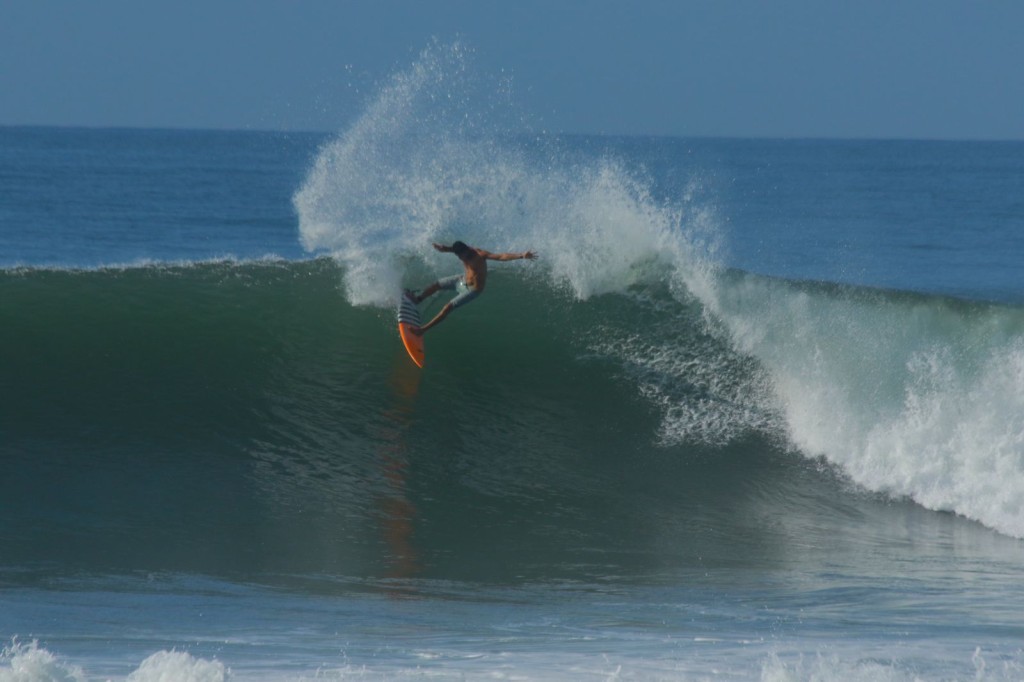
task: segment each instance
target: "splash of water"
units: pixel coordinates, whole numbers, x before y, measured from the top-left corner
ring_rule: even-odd
[[[472,97],[478,88],[469,65],[470,52],[460,45],[432,45],[427,48],[409,69],[394,76],[354,124],[329,143],[320,152],[294,202],[299,217],[301,242],[308,251],[329,253],[344,266],[346,295],[352,304],[390,306],[410,261],[420,260],[430,269],[446,274],[453,264],[437,257],[428,246],[434,241],[462,240],[494,251],[532,249],[543,254],[542,271],[580,298],[623,289],[636,281],[645,264],[659,261],[675,264],[693,249],[685,239],[682,211],[653,203],[645,183],[620,162],[605,158],[570,158],[554,141],[509,134],[489,117],[494,108]]]

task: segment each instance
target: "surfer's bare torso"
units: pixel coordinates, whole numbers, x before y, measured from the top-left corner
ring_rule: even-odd
[[[532,250],[519,253],[493,253],[483,249],[468,246],[461,242],[456,242],[451,246],[434,243],[433,248],[444,253],[455,253],[464,266],[463,284],[468,291],[460,295],[445,305],[435,318],[414,333],[421,335],[444,319],[453,308],[468,302],[484,291],[486,285],[488,269],[487,260],[505,261],[521,259],[533,259],[537,256]],[[413,300],[418,303],[442,289],[451,288],[453,284],[447,280],[439,280],[425,289],[422,293]]]

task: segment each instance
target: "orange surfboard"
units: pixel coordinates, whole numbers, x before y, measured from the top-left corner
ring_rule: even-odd
[[[400,336],[405,348],[413,362],[421,369],[424,365],[425,357],[423,337],[412,333],[411,329],[418,329],[421,325],[421,318],[416,304],[407,292],[403,292],[398,309],[398,327]]]

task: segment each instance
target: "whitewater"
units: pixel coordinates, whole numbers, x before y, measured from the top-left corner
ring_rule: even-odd
[[[0,680],[386,679],[416,677],[513,679],[1020,680],[1024,631],[1024,291],[1018,275],[1024,229],[1022,144],[912,141],[710,140],[552,135],[517,109],[509,86],[480,74],[465,46],[434,44],[369,98],[361,115],[331,135],[188,131],[0,129],[0,405],[0,454],[7,470],[0,500]],[[429,245],[458,239],[491,250],[537,250],[538,261],[492,264],[487,293],[427,336],[427,369],[413,368],[396,337],[396,293],[457,271],[458,263]]]

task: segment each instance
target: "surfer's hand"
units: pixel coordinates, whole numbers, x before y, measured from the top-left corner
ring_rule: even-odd
[[[433,243],[432,245],[434,249],[440,252],[446,252],[450,249],[448,247],[442,244],[438,243]]]
[[[525,259],[535,259],[538,257],[537,256],[536,252],[531,251],[527,251],[522,254],[522,258]]]

